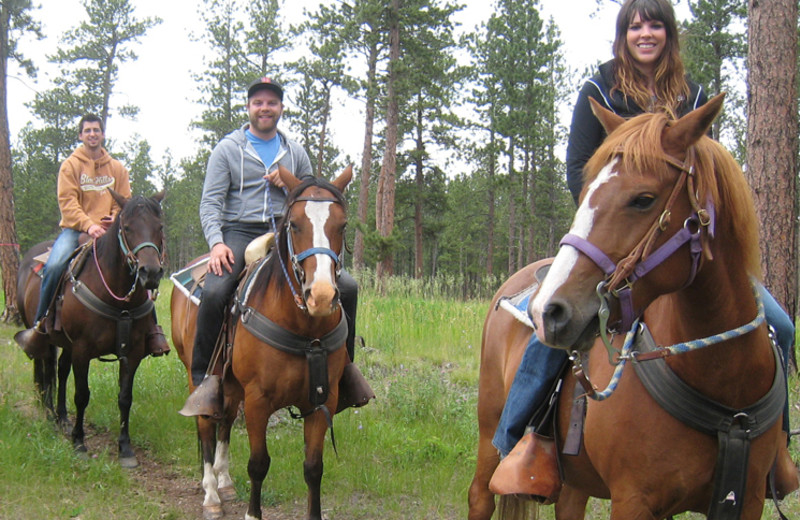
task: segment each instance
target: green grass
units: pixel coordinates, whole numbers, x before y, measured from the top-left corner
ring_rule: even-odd
[[[454,519],[467,517],[466,493],[474,470],[477,429],[475,414],[481,330],[488,303],[448,301],[413,289],[392,291],[393,296],[380,296],[367,289],[359,296],[359,333],[367,340],[364,348],[357,347],[356,360],[379,397],[367,407],[335,416],[336,456],[327,437],[322,505],[330,520],[405,519]],[[0,518],[97,519],[181,519],[186,517],[170,498],[144,492],[131,473],[118,467],[116,449],[99,453],[88,437],[89,459],[75,457],[68,439],[54,429],[36,404],[29,361],[12,340],[16,328],[0,324],[0,468]],[[130,428],[134,445],[145,449],[161,465],[199,486],[200,471],[193,420],[178,415],[187,393],[185,369],[174,353],[165,358],[146,358],[137,372]],[[306,489],[302,473],[302,424],[281,411],[267,433],[272,465],[264,485],[264,504],[294,513],[304,507]],[[92,362],[90,373],[91,398],[86,419],[99,431],[118,433],[117,364]],[[246,432],[241,421],[236,424],[232,441],[232,471],[240,500],[247,500],[249,485],[246,471],[248,452]],[[796,376],[791,378],[792,425],[800,426],[800,382]],[[160,320],[169,337],[169,287],[165,285],[157,303]],[[788,518],[800,518],[800,504],[796,493],[784,502]],[[590,518],[608,518],[608,503],[592,502]],[[552,507],[542,508],[544,519],[552,518]],[[763,518],[777,518],[769,504]],[[67,404],[74,415],[71,385]],[[800,456],[793,442],[795,461]],[[696,515],[684,515],[680,518],[702,518]]]

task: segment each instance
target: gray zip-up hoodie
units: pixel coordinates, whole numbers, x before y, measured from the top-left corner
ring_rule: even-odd
[[[214,148],[208,162],[199,212],[203,232],[210,248],[223,241],[222,227],[233,223],[254,224],[268,224],[273,216],[277,219],[283,214],[286,197],[284,190],[269,183],[263,176],[277,168],[280,163],[299,178],[312,175],[311,161],[302,146],[279,131],[280,147],[273,164],[265,165],[244,134],[250,124],[246,124],[222,139]]]

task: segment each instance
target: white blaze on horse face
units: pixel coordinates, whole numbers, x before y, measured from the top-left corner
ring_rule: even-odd
[[[572,246],[560,248],[531,307],[531,314],[540,340],[543,340],[542,314],[545,306],[551,299],[555,293],[568,279],[579,258],[580,252]],[[588,238],[594,224],[595,209],[591,204],[592,198],[597,189],[617,175],[616,167],[617,158],[601,170],[598,175],[589,186],[582,203],[577,211],[570,229],[570,233],[584,239]]]
[[[320,248],[331,249],[330,243],[325,231],[325,225],[330,215],[330,209],[333,202],[313,201],[306,202],[305,211],[312,225],[313,233],[313,248]],[[316,270],[310,279],[309,286],[313,286],[316,282],[325,282],[335,287],[335,281],[333,278],[334,267],[332,258],[327,255],[320,254],[316,256]]]

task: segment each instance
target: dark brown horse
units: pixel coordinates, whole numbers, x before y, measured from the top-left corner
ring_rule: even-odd
[[[83,422],[89,399],[88,373],[90,360],[111,355],[120,362],[118,403],[120,411],[119,453],[121,465],[132,468],[138,464],[130,442],[129,421],[134,376],[142,358],[146,356],[145,333],[152,327],[153,305],[148,291],[156,289],[163,274],[164,242],[161,206],[162,192],[148,199],[140,196],[127,199],[111,191],[121,210],[105,234],[95,241],[88,243],[80,261],[68,267],[62,293],[61,310],[54,329],[49,332],[50,347],[46,358],[34,360],[34,378],[44,402],[62,426],[68,425],[66,405],[66,384],[70,367],[74,375],[76,416],[71,434],[74,447],[80,452],[86,452]],[[36,312],[41,279],[34,271],[35,256],[47,250],[48,242],[36,246],[23,257],[18,276],[18,305],[25,325],[30,327]],[[53,392],[58,374],[57,405],[53,411]],[[58,358],[57,346],[63,349]]]
[[[585,187],[572,228],[530,307],[539,338],[552,347],[572,350],[576,359],[588,352],[588,359],[579,365],[598,392],[590,387],[585,416],[583,439],[578,456],[560,455],[565,483],[556,506],[557,519],[583,519],[588,496],[611,498],[612,520],[665,518],[683,511],[710,512],[713,507],[740,507],[740,519],[761,519],[767,476],[780,447],[780,410],[767,414],[750,410],[758,401],[774,396],[782,375],[751,285],[759,273],[757,220],[744,175],[729,153],[704,134],[722,107],[722,95],[681,119],[670,123],[663,115],[645,114],[627,122],[598,106],[592,107],[610,135],[587,165]],[[734,412],[729,428],[748,436],[749,455],[737,475],[747,477],[737,492],[712,501],[719,491],[714,474],[718,456],[718,437],[689,426],[666,411],[643,385],[645,367],[661,360],[696,393]],[[624,350],[629,345],[621,335],[608,339],[609,348],[598,338],[606,304],[611,312],[607,322],[631,324],[631,317],[641,316],[659,347],[650,355]],[[488,519],[495,504],[483,482],[492,469],[479,466],[497,461],[481,457],[470,497],[470,520]],[[567,437],[575,377],[570,373],[559,401],[557,435],[562,441]],[[501,335],[484,344],[484,358],[510,358],[507,349],[520,347]],[[481,400],[505,399],[498,373],[481,378]],[[481,437],[491,429],[496,417],[482,416]],[[501,374],[510,382],[516,368],[512,359]],[[524,275],[514,275],[508,286],[519,284]],[[502,403],[478,411],[496,410]],[[487,328],[495,318],[490,311]],[[749,437],[752,428],[761,434]]]
[[[320,492],[323,467],[323,442],[332,414],[337,411],[338,385],[348,358],[344,345],[346,333],[336,285],[344,239],[346,216],[342,192],[353,176],[350,166],[331,183],[320,179],[300,180],[281,167],[280,177],[290,190],[285,218],[278,224],[273,254],[251,266],[236,295],[237,316],[234,326],[234,336],[229,368],[223,375],[224,416],[218,425],[205,416],[197,418],[204,468],[202,483],[205,493],[203,505],[205,519],[222,517],[221,502],[235,497],[229,471],[229,445],[231,426],[243,401],[250,448],[248,467],[251,484],[247,518],[261,518],[261,487],[271,464],[266,442],[266,430],[269,417],[280,408],[295,407],[304,416],[305,460],[303,468],[308,490],[307,519],[321,520]],[[192,391],[191,362],[197,308],[183,292],[173,289],[171,305],[173,342],[187,370]]]

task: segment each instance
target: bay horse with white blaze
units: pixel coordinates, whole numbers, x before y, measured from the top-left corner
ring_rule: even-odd
[[[347,167],[332,183],[319,178],[297,179],[283,167],[279,176],[290,191],[286,206],[286,214],[276,228],[275,246],[269,256],[253,263],[247,268],[235,296],[235,311],[227,324],[226,351],[215,373],[221,375],[224,400],[222,417],[218,422],[206,416],[196,417],[203,462],[204,518],[218,518],[223,515],[222,502],[235,498],[229,467],[229,446],[231,426],[243,401],[250,448],[248,468],[251,483],[247,519],[261,519],[261,488],[270,466],[265,430],[270,416],[281,408],[296,407],[304,419],[305,459],[303,467],[308,491],[307,519],[321,520],[320,492],[323,469],[323,448],[325,434],[337,409],[339,381],[349,360],[345,345],[347,327],[338,298],[337,279],[340,272],[346,222],[345,202],[342,193],[352,177],[352,167]],[[173,342],[188,371],[190,391],[192,391],[191,362],[197,307],[183,291],[173,290],[171,305]]]
[[[584,191],[572,227],[529,309],[539,339],[552,347],[572,351],[573,371],[567,374],[559,400],[556,435],[560,442],[568,438],[576,379],[588,395],[578,455],[559,455],[565,483],[554,509],[559,520],[583,519],[588,497],[610,498],[612,520],[666,518],[684,511],[701,512],[712,518],[761,519],[768,474],[779,450],[784,376],[763,320],[763,306],[754,287],[760,271],[757,221],[748,185],[740,168],[727,151],[704,134],[722,108],[723,94],[675,122],[660,114],[644,114],[627,121],[593,103],[593,110],[609,135],[586,166]],[[503,373],[508,383],[481,375],[480,399],[499,401],[479,411],[482,443],[503,402],[521,354],[506,354],[509,343],[499,338],[484,344],[483,360],[496,355],[507,359]],[[470,493],[470,520],[488,519],[495,505],[482,476],[493,471],[480,465],[495,462],[482,453]],[[604,324],[620,324],[620,334],[610,336]],[[718,429],[708,428],[706,415],[718,422]],[[507,284],[521,284],[516,274]],[[676,408],[690,409],[689,417]]]
[[[85,452],[84,418],[90,395],[88,376],[90,360],[112,355],[120,363],[118,404],[120,412],[119,457],[123,467],[135,467],[138,463],[130,442],[129,422],[134,376],[142,359],[148,355],[145,345],[146,333],[152,328],[154,306],[149,291],[156,290],[163,275],[164,241],[161,205],[163,192],[148,198],[138,196],[128,199],[109,189],[121,210],[104,235],[86,244],[67,268],[60,295],[60,310],[47,328],[49,347],[44,359],[34,359],[34,378],[45,405],[63,428],[68,425],[66,402],[66,385],[71,366],[74,375],[76,416],[71,434],[73,445],[78,452]],[[35,245],[23,258],[18,275],[18,304],[25,326],[31,327],[37,308],[41,279],[34,270],[36,256],[47,251],[48,242]],[[53,411],[52,395],[58,378],[56,407]],[[57,346],[63,349],[58,358]]]

